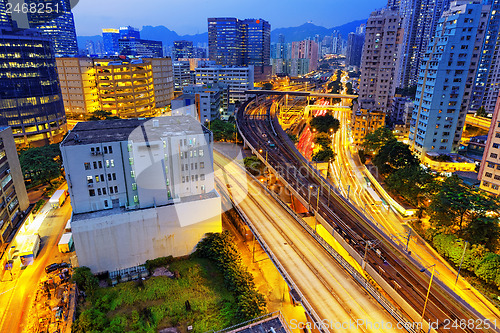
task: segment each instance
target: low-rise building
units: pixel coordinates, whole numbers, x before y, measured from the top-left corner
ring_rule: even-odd
[[[222,83],[227,85],[229,89],[229,102],[234,103],[237,101],[242,102],[246,101],[248,98],[244,91],[250,90],[254,88],[254,77],[253,66],[244,67],[224,66],[211,66],[209,67],[199,67],[195,69],[196,77],[196,84],[205,84]]]
[[[146,260],[169,255],[178,256],[190,254],[200,239],[208,232],[221,232],[220,199],[214,187],[213,160],[213,134],[192,117],[184,116],[173,116],[148,119],[121,119],[78,123],[61,144],[61,151],[73,210],[72,229],[76,253],[80,265],[90,267],[93,272],[115,271],[144,264]]]
[[[353,111],[351,121],[351,129],[353,141],[354,145],[359,145],[363,143],[364,139],[367,134],[372,133],[377,129],[381,127],[385,126],[385,113],[378,111],[369,110],[365,109],[360,109],[356,111]]]

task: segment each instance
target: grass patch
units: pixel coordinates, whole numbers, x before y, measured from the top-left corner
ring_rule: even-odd
[[[185,332],[188,325],[192,325],[194,332],[205,332],[211,330],[218,330],[233,325],[237,323],[237,307],[235,298],[224,286],[223,277],[213,262],[203,258],[192,258],[173,262],[170,266],[170,270],[180,272],[180,278],[176,279],[165,277],[153,277],[143,281],[132,281],[119,284],[112,288],[100,288],[96,290],[95,295],[80,307],[81,314],[73,326],[73,332],[155,332],[159,329],[170,327],[178,327],[181,332]],[[186,312],[186,301],[190,302],[191,310]]]

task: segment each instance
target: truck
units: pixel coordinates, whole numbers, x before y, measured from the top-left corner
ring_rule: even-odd
[[[65,227],[65,232],[68,233],[66,232],[71,232],[71,222],[72,218],[70,218],[67,222],[67,223]]]
[[[58,248],[61,253],[64,253],[71,252],[72,246],[73,246],[73,242],[72,233],[64,233],[61,237],[61,238],[58,244]]]
[[[58,208],[62,206],[67,196],[67,190],[56,190],[53,195],[49,200],[49,201],[51,208]]]
[[[33,235],[25,236],[24,235],[21,243],[21,247],[17,253],[20,259],[23,266],[31,265],[37,255],[39,251],[40,243],[40,237],[37,233]]]

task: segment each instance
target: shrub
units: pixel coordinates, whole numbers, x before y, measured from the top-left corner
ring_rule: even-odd
[[[173,262],[174,258],[170,255],[171,256],[164,257],[160,257],[155,259],[149,260],[147,260],[145,264],[145,268],[151,273],[157,268],[166,266]]]

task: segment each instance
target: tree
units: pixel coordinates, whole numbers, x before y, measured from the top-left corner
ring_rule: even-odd
[[[58,144],[53,144],[48,146],[28,148],[20,151],[19,155],[19,159],[25,178],[29,178],[33,183],[47,183],[51,184],[51,180],[60,176],[61,176],[62,161],[61,156],[60,149]]]
[[[492,283],[496,282],[498,284],[500,277],[500,255],[491,252],[486,254],[478,265],[475,270],[476,275],[488,283]]]
[[[236,129],[234,124],[217,119],[206,124],[212,132],[214,137],[215,142],[216,141],[233,141],[235,138]]]
[[[92,113],[90,117],[88,117],[89,122],[90,121],[100,120],[115,119],[120,119],[120,117],[113,115],[111,112],[107,111],[98,110],[93,112]]]
[[[274,86],[273,85],[272,83],[268,82],[267,82],[263,84],[263,90],[272,90]]]
[[[362,145],[367,152],[376,153],[383,146],[389,142],[396,140],[395,136],[389,128],[385,127],[381,127],[377,129],[372,133],[370,133],[365,136],[364,141]]]
[[[354,93],[352,86],[352,83],[351,82],[347,82],[346,85],[346,94],[351,95]]]
[[[72,281],[75,282],[79,289],[84,291],[89,294],[93,294],[98,287],[99,283],[98,279],[94,276],[89,268],[85,266],[81,266],[74,269],[73,275],[72,277]]]
[[[321,133],[317,133],[314,139],[314,143],[319,145],[324,148],[329,147],[331,143],[331,139],[329,135],[327,133],[319,132]]]
[[[459,232],[461,235],[465,214],[472,208],[471,197],[473,194],[470,188],[463,183],[457,175],[453,175],[444,181],[439,192],[435,194],[429,207],[431,219],[431,222],[435,225],[442,227],[458,227]]]
[[[336,155],[330,147],[323,147],[322,149],[315,154],[313,155],[312,160],[318,162],[326,162],[330,160],[330,159],[334,159]]]
[[[422,206],[431,190],[431,186],[430,185],[433,180],[433,176],[419,165],[413,165],[413,164],[397,170],[386,178],[386,184],[389,190],[399,194],[409,202],[412,206]]]
[[[393,140],[384,145],[373,159],[373,163],[378,169],[380,173],[387,175],[392,173],[399,169],[411,166],[419,165],[419,161],[413,154],[408,145],[405,144],[396,140]]]
[[[487,117],[487,114],[485,110],[484,106],[480,106],[482,107],[479,107],[475,114],[476,117]]]
[[[248,157],[244,157],[244,165],[247,170],[253,175],[255,176],[263,174],[263,173],[265,166],[260,159],[256,156],[252,156]]]
[[[339,129],[340,125],[340,121],[332,116],[333,115],[328,114],[327,115],[314,117],[310,122],[310,126],[315,129],[319,132],[330,133],[330,129],[333,129],[333,132],[335,132]]]

